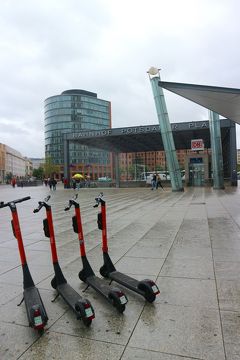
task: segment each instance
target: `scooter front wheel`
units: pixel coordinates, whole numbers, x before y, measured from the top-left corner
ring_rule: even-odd
[[[108,277],[108,274],[107,269],[105,265],[103,265],[100,269],[99,271],[101,275],[102,276],[106,278]]]
[[[55,275],[51,281],[51,285],[53,289],[56,289],[57,287],[57,283]]]

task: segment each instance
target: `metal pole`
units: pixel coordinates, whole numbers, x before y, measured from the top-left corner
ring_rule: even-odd
[[[154,97],[155,104],[157,112],[163,144],[166,156],[167,163],[171,181],[172,191],[185,191],[182,184],[181,173],[178,162],[172,132],[168,115],[164,96],[162,88],[158,85],[160,78],[159,70],[154,68],[150,68],[149,73],[148,71],[151,84]]]
[[[69,155],[69,141],[65,136],[64,138],[64,142],[63,146],[64,150],[64,179],[67,179],[67,187],[70,188],[70,172]]]
[[[223,165],[222,149],[221,134],[220,122],[219,115],[213,111],[209,110],[209,125],[211,141],[212,159],[213,181],[213,188],[216,189],[224,189]]]

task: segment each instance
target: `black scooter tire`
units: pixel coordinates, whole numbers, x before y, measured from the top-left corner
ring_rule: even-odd
[[[57,283],[55,275],[51,281],[51,285],[53,289],[56,289],[57,287]]]
[[[85,326],[89,327],[91,325],[92,321],[92,319],[87,318],[85,315],[85,310],[84,306],[80,303],[76,304],[75,307],[76,311],[80,313],[80,317],[82,320]]]
[[[125,304],[121,304],[121,303],[118,296],[116,294],[112,293],[111,294],[110,296],[109,296],[114,307],[116,308],[119,313],[123,313],[124,312],[126,307]]]
[[[143,280],[144,281],[141,281],[138,287],[138,288],[144,292],[144,296],[145,300],[149,302],[150,303],[154,302],[156,298],[156,296],[151,287],[147,282]]]
[[[107,269],[105,265],[103,265],[100,269],[99,271],[102,277],[107,278],[108,278],[108,274]]]
[[[144,297],[149,303],[153,303],[155,301],[156,297],[156,295],[154,294],[145,293]]]

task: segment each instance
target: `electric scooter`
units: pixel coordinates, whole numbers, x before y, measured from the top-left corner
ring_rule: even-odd
[[[39,206],[32,212],[36,213],[40,211],[43,206],[46,210],[46,217],[43,221],[43,225],[44,233],[46,237],[50,238],[50,242],[52,257],[53,266],[55,275],[51,282],[51,286],[57,291],[57,295],[52,301],[53,303],[60,294],[63,299],[73,311],[75,313],[77,320],[81,319],[86,326],[90,325],[95,316],[94,310],[91,304],[88,300],[81,297],[67,282],[63,274],[58,261],[54,230],[52,217],[52,213],[51,206],[47,203],[51,196],[49,196],[42,201],[38,202]]]
[[[98,227],[102,232],[102,247],[104,264],[100,269],[100,274],[104,277],[111,279],[111,281],[114,281],[139,294],[145,298],[148,302],[152,303],[156,299],[156,295],[160,294],[159,289],[153,280],[146,279],[139,281],[131,277],[116,270],[108,253],[107,233],[106,212],[106,204],[103,198],[103,193],[100,193],[97,198],[95,198],[96,203],[93,207],[98,207],[101,203],[101,211],[98,215]]]
[[[120,313],[124,313],[126,303],[128,302],[127,298],[123,292],[120,289],[111,287],[102,279],[96,276],[86,256],[83,232],[81,218],[80,208],[79,204],[76,200],[79,194],[76,194],[73,199],[69,200],[69,206],[65,207],[65,211],[71,210],[70,209],[73,204],[75,208],[75,216],[72,217],[72,223],[74,232],[78,233],[78,237],[80,246],[80,253],[82,261],[83,268],[79,273],[79,277],[81,281],[85,282],[87,284],[87,288],[85,290],[90,286],[97,292],[100,294],[117,309]]]
[[[41,333],[44,331],[44,327],[48,321],[48,317],[42,300],[39,292],[35,285],[29,270],[26,258],[22,237],[17,209],[16,204],[30,199],[32,197],[28,196],[23,198],[11,201],[7,203],[1,202],[0,204],[0,208],[9,207],[12,214],[12,218],[11,223],[14,236],[17,239],[22,268],[23,274],[23,298],[18,306],[20,306],[24,300],[26,309],[29,325],[29,326]]]

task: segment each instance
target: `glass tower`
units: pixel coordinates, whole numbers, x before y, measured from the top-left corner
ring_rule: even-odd
[[[62,92],[61,95],[51,96],[45,100],[44,112],[45,120],[45,156],[50,157],[55,165],[63,165],[63,134],[70,132],[70,133],[88,130],[97,130],[111,128],[111,102],[97,98],[97,94],[83,90],[74,89]],[[105,165],[109,164],[109,154],[108,152],[92,148],[76,143],[72,143],[70,146],[70,165],[83,164],[94,164]]]

